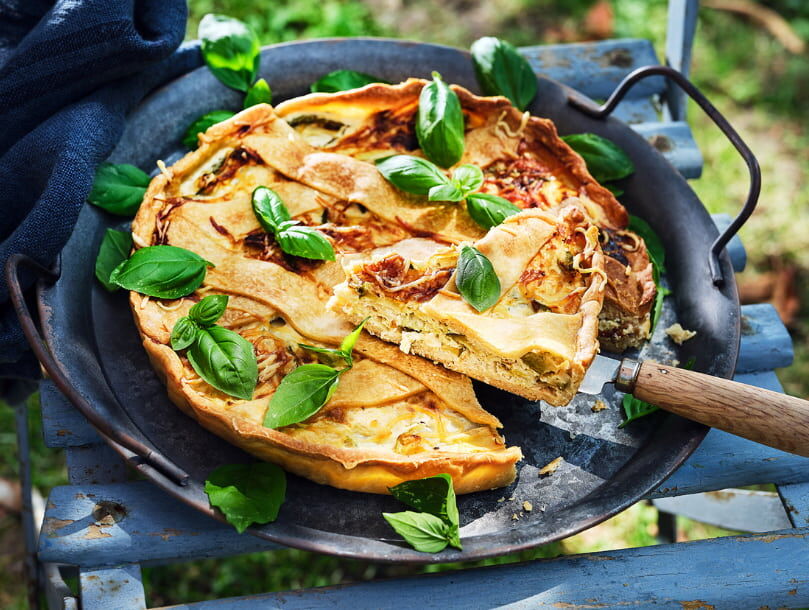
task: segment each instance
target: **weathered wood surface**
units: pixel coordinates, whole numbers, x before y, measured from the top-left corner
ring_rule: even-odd
[[[591,554],[425,576],[229,599],[174,607],[199,609],[284,608],[386,608],[394,605],[401,608],[593,608],[619,606],[678,608],[708,608],[801,607],[809,603],[809,527],[761,535],[732,537]]]
[[[93,609],[116,610],[137,610],[146,608],[145,598],[140,565],[123,565],[113,567],[94,569],[85,569],[80,571],[79,582],[81,593],[82,608],[88,610]]]
[[[778,491],[790,520],[795,527],[804,527],[809,526],[809,481],[779,486]]]
[[[54,488],[51,492],[40,537],[39,556],[41,561],[93,567],[150,561],[170,562],[183,559],[223,556],[279,548],[248,534],[238,535],[233,528],[220,523],[192,509],[166,494],[149,481],[137,481],[128,483],[65,486]],[[115,507],[117,519],[97,519],[93,513],[100,503]]]
[[[527,59],[537,73],[561,82],[595,99],[607,98],[627,74],[640,67],[660,63],[651,42],[645,39],[614,39],[596,42],[520,47],[521,52]],[[661,77],[651,77],[637,84],[630,92],[631,98],[643,98],[662,93],[666,88],[665,80]]]
[[[679,497],[658,498],[653,501],[655,507],[664,512],[694,519],[704,523],[735,531],[760,533],[786,529],[793,527],[783,503],[777,493],[771,492],[736,489],[727,489]]]

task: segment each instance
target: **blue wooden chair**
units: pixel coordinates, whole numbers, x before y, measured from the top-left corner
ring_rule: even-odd
[[[590,607],[661,604],[686,607],[809,606],[809,461],[713,430],[685,465],[649,496],[662,511],[685,514],[731,528],[767,533],[575,556],[421,577],[271,594],[192,604],[196,608],[222,608],[351,606],[355,608],[400,607]],[[30,506],[24,522],[31,531],[31,564],[38,560],[40,581],[51,608],[145,608],[140,565],[225,556],[278,548],[255,537],[238,535],[230,528],[190,510],[146,481],[129,481],[124,464],[46,379],[40,385],[46,445],[66,452],[70,484],[51,491],[41,532],[34,547]],[[659,63],[650,41],[634,39],[523,48],[536,71],[568,84],[592,98],[605,98],[633,68]],[[659,82],[644,81],[620,105],[616,114],[643,135],[688,178],[699,177],[703,161],[685,121],[685,101],[680,92]],[[744,330],[736,380],[778,391],[782,389],[772,369],[791,364],[792,348],[789,335],[770,305],[743,306]],[[687,74],[698,9],[697,0],[671,0],[665,62]],[[776,484],[780,499],[765,495],[719,490],[765,483]],[[66,586],[59,566],[78,566],[79,598],[75,597]],[[744,267],[745,254],[736,238],[729,246],[736,271]],[[26,431],[20,419],[20,439],[25,457]],[[730,220],[720,216],[716,224],[725,226]]]

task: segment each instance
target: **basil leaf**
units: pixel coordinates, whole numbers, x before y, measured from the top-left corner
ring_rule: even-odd
[[[354,330],[345,337],[341,343],[340,350],[348,356],[349,364],[352,363],[351,359],[354,347],[361,334],[364,326],[369,318],[367,316]]]
[[[310,90],[314,93],[320,92],[331,93],[359,88],[372,83],[386,83],[388,82],[367,74],[350,70],[338,70],[325,75],[311,85]]]
[[[459,526],[459,516],[451,477],[444,473],[416,480],[406,481],[388,489],[396,499],[420,511],[432,514],[442,519],[450,525]]]
[[[449,180],[436,165],[425,159],[408,155],[396,155],[376,161],[376,167],[391,184],[403,191],[419,195],[428,195],[431,189],[436,186],[449,184]]]
[[[229,298],[227,295],[210,295],[205,297],[200,301],[190,308],[188,315],[189,318],[200,326],[207,327],[214,325],[217,320],[221,317],[226,309]]]
[[[582,133],[562,136],[562,139],[577,153],[583,158],[590,173],[600,183],[623,179],[634,172],[634,164],[624,151],[611,141],[592,133]]]
[[[277,232],[275,237],[282,250],[288,254],[310,259],[334,261],[335,257],[334,249],[328,239],[320,232],[310,227],[294,225],[296,226],[287,226]]]
[[[271,103],[272,99],[272,94],[271,89],[266,80],[262,78],[255,82],[248,90],[242,107],[246,109],[260,103]]]
[[[111,213],[122,216],[134,216],[140,205],[150,181],[149,175],[131,164],[114,164],[105,162],[100,164],[96,171],[93,187],[87,199],[88,202]]]
[[[126,289],[157,298],[168,299],[176,299],[192,293],[202,284],[206,274],[206,268],[212,264],[189,250],[169,245],[159,245],[142,248],[134,252],[131,257],[116,267],[110,275],[110,282]]]
[[[478,166],[471,164],[463,164],[453,171],[451,182],[462,191],[465,196],[478,190],[482,185],[484,181],[484,176],[482,171]]]
[[[246,400],[251,400],[257,381],[258,371],[256,358],[252,344],[237,333],[219,326],[213,326],[206,328],[200,328],[196,340],[188,350],[186,354],[194,370],[211,386],[229,395]]]
[[[199,143],[198,136],[200,133],[204,133],[212,126],[235,116],[235,113],[225,110],[217,110],[205,114],[195,120],[186,130],[183,136],[182,141],[183,145],[192,150],[197,148]]]
[[[644,240],[649,258],[652,264],[653,277],[656,287],[656,294],[650,318],[650,333],[654,331],[661,314],[665,297],[671,294],[670,290],[662,285],[660,278],[665,271],[665,249],[661,240],[648,223],[640,217],[630,215],[628,229],[634,232]]]
[[[227,521],[233,525],[240,534],[253,523],[265,524],[276,520],[281,506],[285,500],[286,488],[286,477],[284,471],[274,463],[258,462],[251,464],[237,464],[220,466],[210,473],[205,483],[205,491],[208,496],[210,504],[220,509]]]
[[[464,198],[464,194],[455,184],[445,184],[432,187],[428,193],[428,201],[440,201],[455,202],[460,201]]]
[[[320,360],[325,364],[332,367],[340,363],[340,359],[350,368],[353,364],[353,359],[352,355],[354,347],[368,318],[365,318],[353,331],[344,338],[339,349],[327,348],[299,343],[299,347],[311,352],[318,354]]]
[[[499,280],[488,258],[473,247],[464,245],[461,249],[457,265],[455,281],[459,291],[464,300],[477,310],[481,312],[491,307],[499,301],[501,288]]]
[[[640,236],[644,240],[650,259],[658,268],[661,274],[665,272],[665,249],[660,238],[646,221],[639,217],[630,215],[629,220],[628,229]]]
[[[502,95],[508,98],[514,106],[521,110],[525,110],[537,94],[537,77],[527,60],[519,53],[515,47],[506,41],[491,37],[484,37],[474,42],[471,47],[472,58],[478,82],[485,95]]]
[[[255,188],[252,195],[252,207],[255,215],[264,230],[269,233],[273,233],[278,230],[278,226],[283,222],[292,220],[288,210],[278,194],[275,191],[263,186]]]
[[[382,513],[385,519],[397,533],[417,551],[434,553],[442,551],[452,540],[456,548],[461,548],[460,543],[451,536],[451,527],[440,518],[430,514],[410,511],[395,513]]]
[[[198,36],[201,40],[201,49],[204,60],[215,77],[228,87],[241,91],[247,92],[257,75],[260,59],[260,43],[255,33],[243,22],[223,15],[207,14],[201,20],[198,30]]]
[[[606,183],[608,184],[601,184],[606,188],[617,198],[621,196],[625,193],[625,190],[612,184]]]
[[[489,229],[502,223],[508,217],[521,212],[520,208],[506,199],[493,195],[485,193],[473,193],[466,198],[467,211],[474,221],[483,227]]]
[[[196,341],[199,330],[199,326],[187,316],[182,316],[175,324],[172,330],[170,337],[171,346],[173,350],[178,351],[187,348]]]
[[[106,289],[111,292],[118,290],[118,286],[110,281],[110,276],[114,269],[129,257],[132,246],[132,240],[130,232],[107,229],[100,246],[95,265],[95,276]]]
[[[651,314],[650,319],[650,335],[653,333],[662,313],[665,297],[671,295],[672,291],[667,288],[660,283],[658,268],[653,265],[653,276],[656,287],[656,292]]]
[[[350,358],[341,350],[330,348],[326,348],[307,344],[299,343],[299,347],[316,354],[320,362],[325,365],[333,368],[340,364],[351,365]]]
[[[263,425],[269,428],[278,428],[304,421],[313,415],[325,405],[336,390],[341,372],[322,364],[305,364],[298,367],[285,376],[273,395],[270,401]]]
[[[438,73],[433,72],[433,81],[424,86],[420,94],[416,123],[416,135],[421,149],[428,158],[442,167],[448,168],[459,161],[464,152],[464,117],[458,97],[442,79]]]
[[[623,428],[632,422],[640,418],[655,412],[659,410],[659,407],[638,399],[630,394],[625,394],[622,400],[622,405],[627,418],[617,427]]]

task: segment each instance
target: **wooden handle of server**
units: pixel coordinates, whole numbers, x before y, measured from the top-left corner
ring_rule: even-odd
[[[637,398],[687,418],[781,450],[809,457],[809,401],[764,389],[683,369],[645,362],[641,366],[632,393]]]

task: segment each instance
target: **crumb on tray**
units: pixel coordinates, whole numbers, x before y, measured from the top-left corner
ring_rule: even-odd
[[[551,475],[556,471],[563,461],[563,457],[559,456],[544,466],[539,470],[539,476]]]
[[[591,406],[591,411],[594,412],[599,412],[604,410],[608,408],[608,406],[604,401],[599,399],[599,400],[594,401],[596,402]]]
[[[681,345],[686,341],[696,336],[697,332],[685,329],[678,323],[675,323],[665,329],[665,332],[676,344]]]

